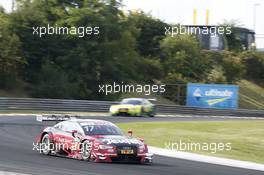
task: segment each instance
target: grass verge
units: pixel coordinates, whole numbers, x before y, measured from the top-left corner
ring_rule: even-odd
[[[257,109],[264,109],[264,88],[259,86],[256,84],[252,82],[245,80],[241,80],[238,84],[240,88],[239,89],[239,106],[240,108]]]
[[[216,151],[216,154],[209,151],[195,150],[189,152],[191,152],[213,156],[220,157],[230,158],[240,160],[250,161],[264,164],[264,121],[259,121],[251,120],[249,121],[221,121],[213,122],[215,121],[183,122],[153,122],[121,123],[117,125],[125,131],[132,129],[134,132],[134,136],[139,137],[143,137],[148,145],[155,146],[165,148],[165,144],[172,143],[179,143],[180,140],[187,143],[231,143],[232,150],[228,151]]]

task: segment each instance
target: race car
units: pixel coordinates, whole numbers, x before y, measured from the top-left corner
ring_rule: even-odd
[[[48,155],[54,155],[77,159],[81,160],[97,162],[127,162],[144,164],[145,163],[151,163],[153,154],[148,153],[148,146],[145,144],[143,139],[137,139],[132,137],[132,131],[130,131],[128,136],[124,135],[120,129],[117,126],[110,122],[102,120],[82,119],[78,119],[74,118],[74,119],[65,120],[58,123],[53,126],[45,128],[39,135],[36,141],[38,146],[38,150],[41,154]],[[37,121],[53,120],[57,120],[59,118],[56,116],[38,116]],[[62,117],[61,119],[66,119]]]
[[[120,104],[110,106],[109,112],[110,112],[112,116],[122,115],[137,116],[145,116],[154,117],[155,115],[156,108],[155,105],[150,102],[151,101],[143,98],[126,98],[121,101]]]

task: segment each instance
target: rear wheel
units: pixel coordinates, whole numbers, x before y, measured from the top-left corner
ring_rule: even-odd
[[[149,117],[154,117],[156,113],[156,107],[154,107],[156,106],[152,107],[152,109],[150,113],[149,112]]]
[[[149,112],[148,116],[150,117],[154,117],[155,116],[155,112],[154,111],[150,111],[152,112]]]
[[[156,115],[152,113],[148,116],[150,117],[154,117]]]

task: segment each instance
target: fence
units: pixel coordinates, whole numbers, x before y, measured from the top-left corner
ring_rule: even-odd
[[[24,111],[28,110],[33,111],[56,111],[61,112],[59,111],[74,112],[108,112],[110,106],[114,104],[118,104],[118,102],[108,101],[96,101],[82,100],[48,99],[26,98],[10,98],[2,97],[0,100],[0,111]],[[264,110],[252,110],[242,109],[234,110],[212,109],[206,109],[176,105],[157,104],[157,113],[166,114],[184,114],[195,115],[224,116],[228,116],[259,117],[264,117]]]

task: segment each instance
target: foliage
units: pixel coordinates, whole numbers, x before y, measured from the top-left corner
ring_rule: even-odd
[[[251,78],[254,79],[259,79],[263,81],[264,79],[264,54],[262,53],[260,53],[252,51],[250,52],[246,52],[242,54],[243,63],[245,64],[246,68],[246,75]]]
[[[0,88],[4,89],[8,89],[16,87],[15,86],[16,80],[20,70],[21,66],[25,63],[20,48],[21,43],[18,37],[11,29],[9,15],[5,14],[3,10],[1,10],[0,13],[0,48],[1,52],[0,53]]]
[[[200,54],[201,50],[199,43],[195,37],[194,36],[186,35],[178,35],[177,37],[171,38],[173,37],[168,37],[164,39],[161,43],[161,47],[162,51],[165,56],[163,60],[165,76],[171,76],[171,74],[175,74],[175,73],[180,75],[180,77],[186,78],[190,81],[196,82],[201,81],[206,77],[210,70],[211,69],[210,60]]]
[[[224,57],[222,66],[224,70],[225,73],[224,74],[226,78],[228,83],[235,83],[241,79],[244,73],[244,66],[241,62],[240,58],[238,56],[234,55],[226,55],[228,56]]]
[[[16,9],[11,13],[5,13],[2,7],[0,10],[0,89],[6,89],[17,88],[16,84],[22,84],[30,96],[48,98],[101,99],[110,100],[119,98],[119,94],[106,96],[98,91],[98,86],[104,84],[120,83],[165,84],[185,84],[189,82],[214,83],[237,83],[243,76],[263,80],[264,71],[263,55],[255,52],[247,52],[240,54],[240,43],[237,39],[238,33],[225,39],[229,42],[228,51],[220,52],[203,51],[196,37],[191,35],[178,35],[174,37],[165,36],[165,31],[164,27],[169,25],[162,21],[140,11],[126,13],[121,10],[122,2],[118,0],[47,0],[43,1],[35,0],[17,0]],[[47,27],[47,25],[69,27],[100,27],[100,32],[99,36],[92,35],[81,38],[76,35],[46,35],[41,37],[33,34],[33,27]],[[178,90],[178,86],[170,86],[166,95],[174,98]]]
[[[211,71],[207,79],[208,82],[233,84],[237,82],[243,77],[245,73],[245,69],[244,65],[241,60],[241,56],[239,53],[227,51],[219,52],[206,51],[204,52],[203,53],[204,57],[207,57],[207,59],[212,60],[213,69]]]
[[[151,56],[155,57],[156,56],[160,56],[160,48],[159,46],[160,42],[165,36],[164,32],[164,28],[167,24],[164,22],[158,19],[153,18],[152,16],[148,15],[141,11],[137,12],[131,12],[128,20],[132,21],[139,30],[139,33],[137,37],[137,49],[141,55],[146,56]]]

